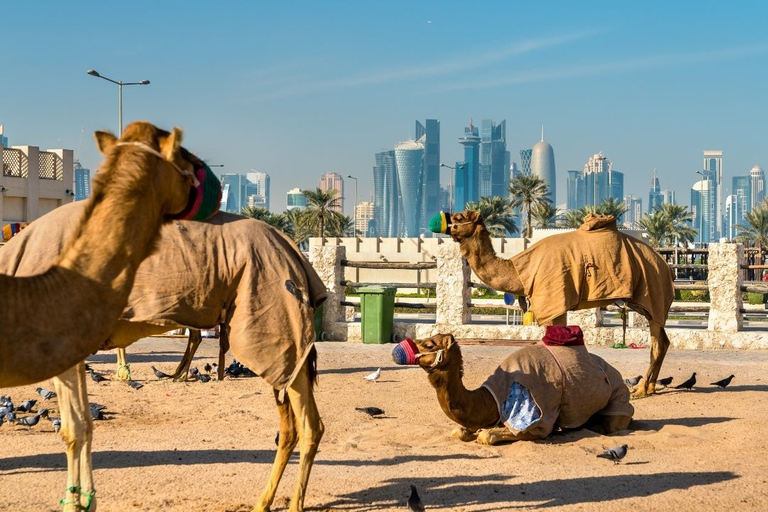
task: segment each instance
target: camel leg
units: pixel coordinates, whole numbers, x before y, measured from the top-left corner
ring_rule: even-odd
[[[175,371],[171,376],[174,381],[186,381],[189,376],[189,370],[194,356],[198,348],[202,341],[202,335],[200,330],[196,329],[189,329],[188,343],[183,356],[178,366]]]
[[[220,336],[220,344],[218,364],[218,380],[220,381],[224,379],[225,365],[225,355],[229,350],[230,346],[228,336],[228,324],[224,323],[221,323],[219,332]]]
[[[277,490],[278,486],[291,455],[298,442],[298,434],[296,428],[295,416],[288,400],[280,402],[278,398],[278,391],[274,390],[279,418],[279,436],[277,452],[268,483],[259,500],[258,505],[254,508],[254,512],[264,512],[269,511]]]
[[[75,512],[91,505],[87,510],[95,512],[96,504],[94,492],[91,457],[93,426],[87,394],[84,363],[82,362],[52,380],[58,396],[61,419],[61,427],[60,434],[65,442],[68,468],[67,473],[67,489],[66,496],[62,503],[64,512]]]
[[[477,439],[477,429],[472,429],[465,427],[458,427],[451,431],[451,437],[459,440],[465,442],[469,442],[473,441]]]
[[[533,440],[540,439],[540,436],[531,434],[527,432],[521,432],[517,434],[514,434],[505,427],[494,427],[492,428],[479,430],[477,436],[477,442],[481,444],[492,445],[506,442],[510,442],[526,440]]]
[[[615,432],[628,429],[632,418],[631,416],[617,415],[604,415],[597,413],[590,418],[584,428],[603,435],[609,435]]]
[[[116,348],[117,360],[117,367],[115,377],[116,381],[117,380],[131,381],[130,365],[127,361],[126,348]]]
[[[654,322],[650,322],[650,331],[652,344],[651,349],[650,364],[646,374],[638,385],[637,390],[632,394],[633,398],[645,397],[655,393],[655,385],[664,359],[670,344],[670,341],[663,327]]]

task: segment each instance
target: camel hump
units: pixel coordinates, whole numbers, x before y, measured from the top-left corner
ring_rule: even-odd
[[[616,218],[611,215],[589,213],[584,218],[583,224],[579,228],[580,230],[591,231],[602,229],[606,229],[617,230]]]

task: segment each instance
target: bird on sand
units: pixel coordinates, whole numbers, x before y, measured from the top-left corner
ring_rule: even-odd
[[[32,408],[33,408],[37,401],[37,400],[33,399],[32,400],[28,400],[19,405],[16,409],[16,411],[23,412],[30,412]]]
[[[41,409],[33,416],[29,416],[17,419],[15,420],[15,424],[25,426],[29,430],[39,422],[40,417],[48,417],[48,409]]]
[[[381,374],[381,368],[378,368],[377,370],[364,377],[365,379],[369,381],[376,382],[380,376]]]
[[[377,407],[356,407],[355,409],[358,411],[363,412],[373,417],[385,414],[385,411]]]
[[[630,387],[635,386],[639,383],[642,378],[642,374],[632,378],[625,379],[625,383]]]
[[[204,367],[204,371],[207,373],[211,373],[212,369],[212,367],[210,363],[206,363],[206,364]]]
[[[198,377],[199,381],[203,383],[206,383],[210,381],[211,380],[211,376],[206,374],[199,374]]]
[[[93,420],[104,420],[106,419],[103,412],[106,408],[106,406],[96,403],[90,403],[89,405],[91,414]]]
[[[657,384],[663,385],[665,388],[669,386],[673,379],[674,378],[670,376],[662,379],[658,379],[657,382]]]
[[[129,382],[129,386],[134,389],[137,390],[141,389],[143,386],[143,384],[142,384],[137,381],[130,380],[132,381]]]
[[[108,380],[108,379],[100,374],[97,373],[92,370],[90,370],[89,374],[93,381],[97,383],[100,383]]]
[[[597,455],[598,458],[604,458],[612,461],[617,464],[624,458],[626,454],[629,446],[625,444],[623,445],[611,448],[602,453]]]
[[[157,369],[153,366],[151,366],[152,371],[153,371],[155,376],[159,379],[163,379],[170,378],[171,376]]]
[[[55,392],[50,390],[45,389],[37,386],[36,391],[43,399],[44,400],[48,400],[56,397],[57,396]]]
[[[690,378],[678,385],[673,388],[678,389],[686,389],[691,390],[695,384],[696,382],[696,372],[694,372]]]
[[[729,385],[731,381],[734,377],[734,375],[730,375],[730,376],[721,380],[711,383],[711,385],[714,385],[724,389],[725,388]]]
[[[408,504],[408,510],[412,512],[424,512],[425,509],[422,503],[416,488],[412,483],[410,486],[410,493],[407,504]]]
[[[51,423],[55,433],[59,433],[61,426],[61,419],[59,418],[50,418],[49,416],[49,420]]]

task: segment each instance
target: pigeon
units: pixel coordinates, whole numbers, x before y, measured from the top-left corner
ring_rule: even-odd
[[[108,379],[100,374],[96,373],[92,370],[90,370],[89,374],[93,381],[97,383],[100,383],[108,380]]]
[[[385,411],[377,407],[356,407],[355,409],[358,411],[363,412],[373,417],[385,414]]]
[[[15,412],[12,411],[7,413],[4,416],[5,421],[12,423],[16,421],[16,416]]]
[[[598,458],[604,458],[612,461],[617,464],[624,458],[629,447],[625,444],[623,445],[611,448],[602,453],[597,455]]]
[[[211,376],[206,374],[200,374],[198,378],[199,378],[200,382],[205,383],[209,382],[211,380]]]
[[[381,372],[381,368],[378,368],[377,370],[364,377],[365,379],[369,381],[376,382],[380,376]]]
[[[410,484],[410,495],[407,502],[408,506],[408,510],[412,512],[424,512],[425,509],[422,503],[416,488],[415,485]]]
[[[16,411],[21,412],[30,412],[32,408],[33,408],[37,401],[37,400],[33,399],[32,400],[28,400],[24,402],[16,408]]]
[[[0,406],[0,418],[5,417],[6,414],[13,412],[14,408],[12,402],[10,405]]]
[[[665,388],[669,386],[673,379],[673,377],[665,377],[667,378],[659,379],[658,378],[657,383],[664,386]]]
[[[49,418],[55,433],[59,433],[61,426],[61,419],[59,418]]]
[[[638,375],[638,376],[631,378],[625,379],[625,383],[630,387],[636,386],[640,381],[642,379],[642,375]]]
[[[137,381],[135,381],[131,380],[128,384],[129,384],[129,386],[136,390],[142,389],[143,385]]]
[[[682,383],[674,387],[676,389],[686,389],[691,390],[695,384],[696,382],[696,372],[694,372],[691,377]]]
[[[95,403],[89,403],[90,409],[93,420],[104,420],[106,419],[103,412],[106,408],[106,406]]]
[[[37,386],[36,391],[43,399],[44,400],[48,400],[56,397],[57,395],[54,391],[48,390]]]
[[[155,376],[159,379],[163,379],[170,378],[171,376],[157,369],[153,366],[151,366],[152,371],[153,371]]]
[[[210,363],[206,363],[206,364],[204,367],[204,371],[207,373],[211,373],[212,369],[212,367]]]
[[[15,420],[15,424],[25,426],[29,430],[39,422],[40,417],[48,417],[48,409],[41,409],[33,416],[29,416],[17,419]]]
[[[189,369],[189,373],[192,377],[193,378],[197,379],[199,375],[199,370],[197,367],[193,367]]]
[[[724,389],[725,388],[729,385],[731,381],[734,377],[734,375],[730,375],[730,376],[721,380],[711,383],[711,385],[714,385]]]
[[[12,404],[12,401],[10,397],[5,395],[1,395],[3,396],[0,396],[0,406],[5,406],[9,404]]]

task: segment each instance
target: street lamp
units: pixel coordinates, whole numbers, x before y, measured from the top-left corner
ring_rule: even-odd
[[[450,208],[450,212],[453,213],[454,203],[454,174],[457,169],[462,170],[466,170],[466,163],[463,163],[455,167],[442,163],[441,162],[440,167],[446,168],[452,170],[450,182],[449,187]]]
[[[354,227],[354,234],[357,238],[357,211],[358,189],[358,179],[353,176],[348,174],[347,178],[353,179],[355,183],[355,198],[353,207]]]
[[[93,69],[87,70],[87,74],[93,76],[103,79],[118,85],[119,118],[118,132],[119,132],[118,138],[122,137],[123,121],[122,92],[123,85],[150,85],[150,80],[142,80],[138,82],[129,82],[117,81],[102,75]]]

